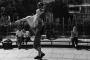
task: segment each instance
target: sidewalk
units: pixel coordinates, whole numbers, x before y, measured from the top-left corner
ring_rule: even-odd
[[[73,48],[42,48],[42,51],[46,54],[44,58],[43,56],[43,60],[90,60],[90,51],[86,50],[82,49],[84,50],[77,50]],[[38,54],[36,53],[38,52],[33,49],[27,49],[29,50],[24,49],[20,49],[14,48],[15,49],[8,50],[0,49],[0,60],[35,60],[34,57]]]

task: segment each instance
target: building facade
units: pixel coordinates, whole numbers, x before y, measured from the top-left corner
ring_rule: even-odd
[[[79,28],[78,31],[79,29],[79,34],[82,35],[89,35],[90,34],[89,30],[90,32],[90,29],[87,28],[90,28],[90,0],[82,0],[82,4],[72,4],[73,6],[71,7],[75,8],[75,7],[79,8],[78,13],[76,13],[76,12],[73,8],[73,12],[69,14],[72,14],[73,18],[73,21],[74,19],[76,24]],[[69,5],[70,5],[70,4],[69,3]]]

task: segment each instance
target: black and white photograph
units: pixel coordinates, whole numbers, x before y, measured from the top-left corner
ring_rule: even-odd
[[[0,60],[90,60],[90,0],[0,0]]]

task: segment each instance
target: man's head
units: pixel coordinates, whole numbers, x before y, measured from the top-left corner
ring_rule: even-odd
[[[44,4],[41,2],[40,1],[37,5],[38,8],[41,9],[42,9]]]

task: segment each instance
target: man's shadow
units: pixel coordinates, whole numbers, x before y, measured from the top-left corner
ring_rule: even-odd
[[[79,46],[75,49],[80,50],[84,49],[90,51],[90,46]]]
[[[40,59],[37,60],[48,60],[46,59],[42,59],[44,58]]]

